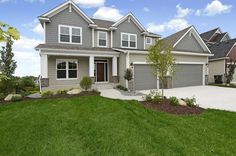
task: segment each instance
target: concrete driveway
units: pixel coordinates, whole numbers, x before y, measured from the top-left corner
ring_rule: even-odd
[[[175,96],[179,98],[183,98],[190,97],[194,96],[196,99],[200,107],[206,108],[210,108],[223,110],[232,111],[236,112],[236,88],[229,88],[210,86],[195,86],[193,87],[188,87],[180,88],[168,89],[164,91],[165,96],[169,97],[171,96]],[[144,94],[148,94],[150,91],[151,90],[147,90],[143,91],[139,91]]]

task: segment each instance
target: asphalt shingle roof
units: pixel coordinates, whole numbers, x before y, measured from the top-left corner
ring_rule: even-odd
[[[219,28],[217,28],[203,33],[201,34],[200,35],[202,38],[208,41],[214,34]]]
[[[234,39],[229,40],[222,42],[216,43],[209,46],[209,48],[214,56],[211,56],[210,59],[214,59],[219,58],[226,57],[229,52],[232,48],[236,42],[236,38]]]
[[[188,27],[184,29],[169,36],[161,40],[163,40],[164,41],[165,47],[172,46],[173,47],[176,42],[192,27],[191,25],[190,27]]]
[[[96,23],[94,24],[96,24],[100,27],[107,28],[111,27],[115,22],[106,20],[96,19],[92,18],[90,19]]]
[[[217,34],[217,36],[212,39],[211,42],[221,42],[221,41],[223,38],[227,33],[223,33],[221,34]]]

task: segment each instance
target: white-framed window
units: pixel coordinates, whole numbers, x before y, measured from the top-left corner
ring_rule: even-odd
[[[135,34],[125,33],[121,33],[121,47],[124,48],[137,48],[137,35]]]
[[[56,73],[57,77],[55,77],[59,80],[68,79],[77,79],[78,77],[78,62],[77,60],[69,59],[57,59],[56,62],[56,69],[57,75]]]
[[[99,34],[97,34],[98,38],[98,47],[107,47],[107,32],[101,31],[96,32]]]
[[[148,37],[146,37],[146,44],[151,45],[152,43],[152,38]]]
[[[81,27],[69,26],[63,25],[59,25],[58,31],[59,29],[58,35],[58,39],[59,43],[63,43],[78,44],[82,44],[82,29]]]

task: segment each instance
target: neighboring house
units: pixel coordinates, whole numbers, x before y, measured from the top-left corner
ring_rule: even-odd
[[[225,82],[225,77],[227,74],[228,67],[226,66],[232,61],[236,61],[236,39],[231,39],[228,33],[226,32],[223,33],[220,28],[217,28],[204,33],[203,33],[200,35],[202,38],[206,43],[211,51],[214,55],[215,56],[209,57],[209,83],[214,83],[214,77],[217,75],[221,75],[222,77],[223,82]],[[234,76],[233,82],[236,82],[236,73]]]
[[[148,32],[131,12],[116,22],[90,18],[72,1],[68,1],[40,16],[39,19],[45,31],[45,43],[41,44],[36,47],[40,54],[41,60],[41,72],[43,89],[65,89],[79,87],[80,80],[85,76],[90,76],[95,84],[106,83],[116,83],[127,87],[128,83],[124,78],[124,71],[128,68],[132,68],[134,72],[133,86],[135,90],[152,89],[159,88],[159,80],[153,74],[150,67],[146,62],[149,46],[153,45],[160,37],[160,35]],[[199,85],[205,85],[205,78],[208,74],[207,72],[208,56],[212,55],[194,27],[192,26],[164,39],[172,44],[174,48],[173,53],[176,59],[176,75],[172,78],[168,78],[167,88]]]

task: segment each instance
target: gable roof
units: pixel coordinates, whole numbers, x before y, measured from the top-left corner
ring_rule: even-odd
[[[215,29],[202,33],[200,35],[202,38],[208,41],[210,40],[217,30],[219,30],[221,32],[219,28],[215,28]]]
[[[226,34],[227,36],[227,32],[224,33],[215,35],[217,36],[215,37],[210,41],[213,42],[221,42],[222,40],[225,36]]]
[[[130,13],[127,14],[127,15],[123,17],[112,25],[112,27],[116,27],[125,21],[127,18],[132,17],[133,19],[133,21],[138,27],[141,31],[147,32],[147,31],[144,26],[140,23],[136,17],[130,12]]]
[[[69,0],[61,4],[47,12],[40,16],[39,15],[39,19],[46,20],[47,20],[52,16],[55,14],[57,14],[58,11],[64,8],[71,7],[73,7],[78,14],[82,16],[81,17],[85,19],[88,23],[93,24],[95,23],[79,8],[72,0]]]
[[[98,27],[106,28],[110,28],[115,22],[106,20],[99,19],[91,18],[95,23],[97,26],[98,24]]]
[[[197,38],[196,38],[199,43],[204,50],[208,53],[212,53],[211,52],[205,43],[199,35],[197,31],[194,26],[190,26],[186,28],[167,37],[163,39],[164,43],[164,45],[165,47],[170,46],[174,48],[175,48],[175,47],[188,33],[192,30],[195,34]]]
[[[209,47],[211,51],[214,55],[215,56],[210,57],[210,59],[214,59],[219,58],[227,57],[227,56],[231,49],[235,46],[236,42],[236,38],[234,39],[233,39],[221,42],[214,44],[213,44],[210,46]]]

